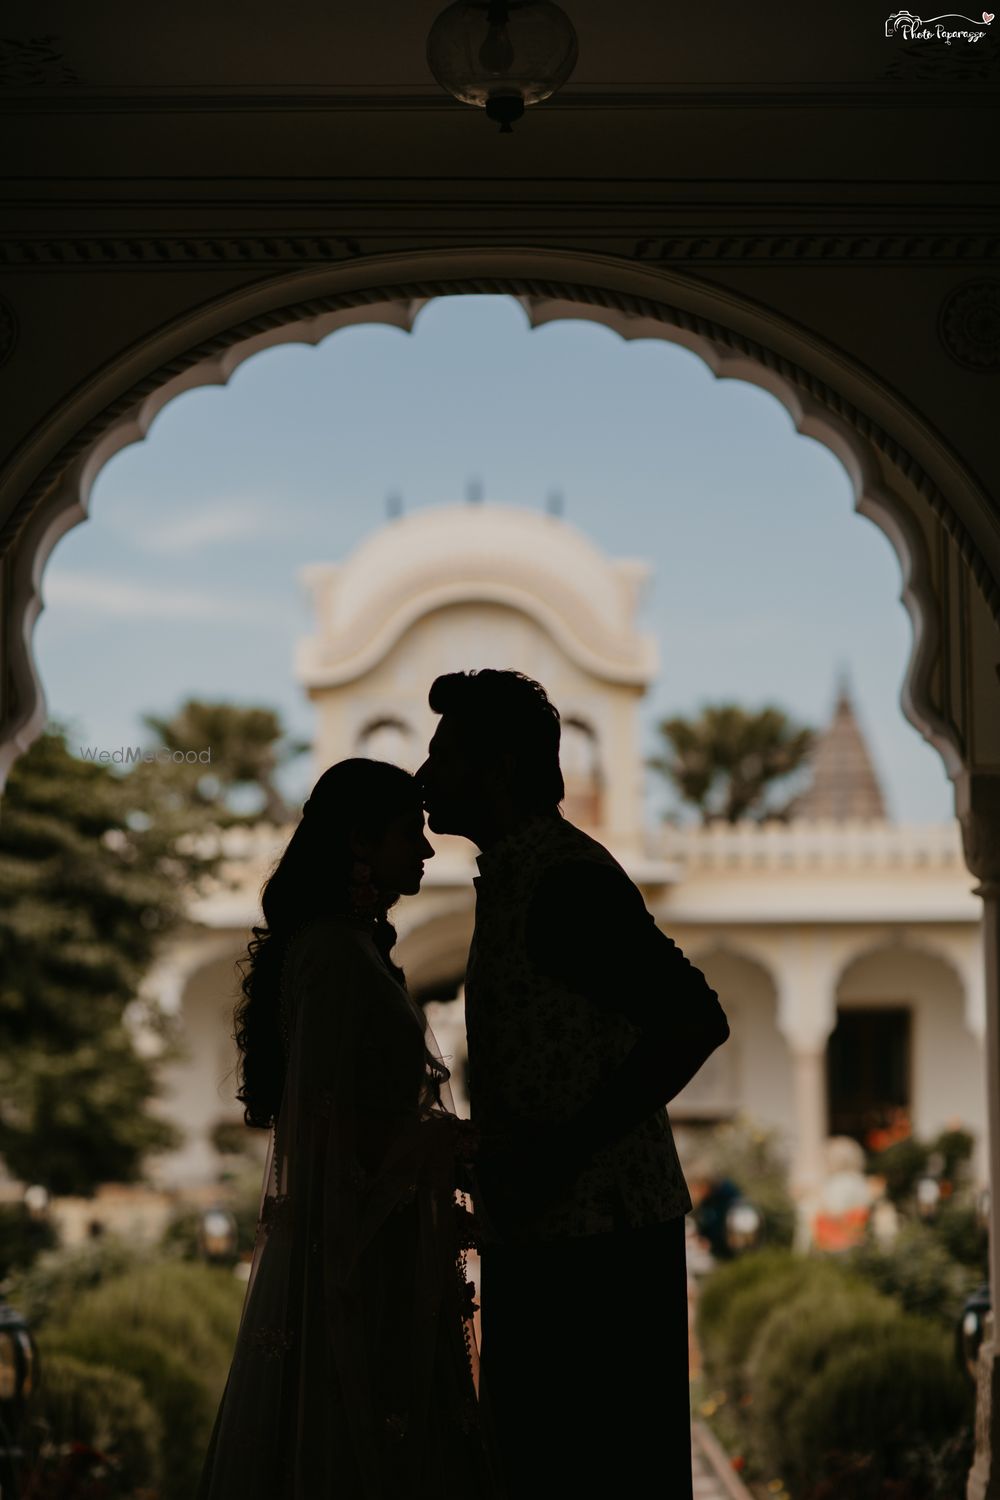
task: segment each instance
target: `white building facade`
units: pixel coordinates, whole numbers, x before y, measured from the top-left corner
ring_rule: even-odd
[[[315,706],[314,775],[345,756],[370,755],[416,769],[437,721],[426,702],[430,683],[442,672],[487,667],[514,668],[542,682],[562,714],[566,814],[606,844],[641,888],[651,912],[716,987],[731,1023],[731,1038],[670,1107],[676,1126],[704,1125],[743,1112],[782,1131],[795,1183],[804,1190],[817,1183],[828,1134],[862,1134],[891,1110],[906,1110],[918,1137],[960,1124],[977,1136],[976,1172],[985,1181],[984,971],[979,903],[964,861],[958,824],[903,826],[886,820],[878,782],[845,689],[813,757],[813,781],[790,822],[648,828],[643,816],[644,755],[637,709],[658,672],[656,647],[635,623],[648,568],[640,561],[609,559],[564,520],[508,506],[471,504],[429,510],[387,523],[341,563],[313,564],[305,572],[316,628],[296,649],[295,675]],[[156,1165],[162,1183],[187,1187],[213,1180],[220,1164],[213,1133],[221,1123],[238,1123],[232,1019],[242,956],[263,878],[292,831],[262,827],[227,832],[228,872],[236,882],[192,904],[190,926],[164,954],[147,987],[181,1021],[190,1059],[164,1070],[161,1110],[188,1132],[186,1146]],[[451,1063],[459,1107],[464,1108],[462,983],[473,918],[475,849],[462,839],[433,836],[437,851],[419,897],[403,899],[393,916],[401,937],[397,953]]]

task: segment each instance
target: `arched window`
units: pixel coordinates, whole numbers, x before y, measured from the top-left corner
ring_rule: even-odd
[[[410,726],[400,719],[386,716],[375,719],[368,723],[359,735],[357,753],[361,756],[389,762],[412,772],[416,770],[419,761],[414,733]]]
[[[602,774],[597,736],[591,725],[581,718],[573,716],[563,720],[560,747],[560,760],[566,791],[563,807],[567,817],[572,821],[590,827],[599,827],[603,817],[602,799]]]

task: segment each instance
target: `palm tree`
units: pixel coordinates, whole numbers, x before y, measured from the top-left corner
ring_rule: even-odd
[[[724,819],[732,824],[744,818],[756,819],[788,817],[794,798],[775,807],[768,798],[773,787],[802,767],[814,743],[814,730],[794,724],[782,709],[769,705],[755,711],[730,703],[704,706],[696,718],[675,717],[662,721],[657,729],[664,742],[664,752],[648,762],[675,787],[682,800],[699,809],[703,823]]]
[[[279,767],[311,748],[309,742],[286,736],[279,714],[269,708],[189,699],[171,717],[150,714],[143,715],[144,724],[160,736],[163,743],[176,750],[198,751],[211,746],[211,775],[199,778],[199,794],[206,803],[219,809],[220,821],[243,821],[247,815],[226,814],[229,793],[240,788],[254,789],[262,805],[252,816],[280,825],[289,821],[293,813],[276,785],[275,774]]]

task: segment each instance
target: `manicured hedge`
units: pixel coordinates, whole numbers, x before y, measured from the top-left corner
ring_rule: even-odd
[[[109,1366],[133,1376],[161,1422],[162,1500],[187,1500],[194,1491],[230,1363],[244,1292],[243,1286],[224,1272],[177,1261],[137,1267],[113,1281],[106,1281],[80,1296],[69,1311],[62,1302],[60,1316],[48,1322],[40,1339],[44,1353],[69,1354],[89,1363]]]
[[[773,1472],[782,1474],[785,1457],[784,1438],[787,1428],[795,1421],[797,1409],[821,1376],[830,1360],[841,1351],[870,1344],[880,1336],[886,1325],[898,1322],[903,1316],[897,1305],[871,1288],[854,1286],[845,1280],[827,1279],[820,1296],[816,1284],[799,1287],[795,1295],[773,1306],[759,1324],[744,1365],[745,1388],[750,1398],[749,1416],[754,1450],[761,1463]]]
[[[737,1398],[747,1393],[747,1362],[757,1333],[773,1314],[802,1295],[819,1303],[844,1288],[866,1289],[847,1275],[837,1263],[780,1251],[761,1251],[714,1272],[704,1288],[699,1306],[698,1331],[707,1374],[711,1381]]]
[[[815,1330],[812,1359],[820,1366],[778,1418],[774,1413],[760,1425],[768,1435],[770,1460],[795,1495],[807,1492],[821,1474],[843,1470],[851,1456],[857,1461],[850,1488],[851,1500],[876,1500],[885,1493],[886,1481],[918,1476],[920,1454],[943,1448],[970,1419],[971,1397],[956,1368],[947,1333],[915,1317],[903,1314],[871,1325],[851,1341],[842,1338],[820,1352],[824,1329]],[[936,1493],[918,1486],[911,1493]]]
[[[25,1420],[27,1430],[32,1434],[31,1446],[49,1455],[72,1443],[83,1443],[105,1455],[114,1465],[118,1488],[127,1494],[141,1486],[152,1487],[159,1485],[163,1433],[160,1419],[144,1395],[139,1380],[119,1370],[88,1363],[66,1353],[50,1352],[43,1357],[38,1385],[28,1405]]]

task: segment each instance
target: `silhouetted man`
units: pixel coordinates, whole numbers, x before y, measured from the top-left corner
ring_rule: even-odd
[[[647,912],[640,893],[605,848],[561,817],[560,717],[540,685],[517,673],[487,670],[438,677],[429,704],[442,716],[420,773],[432,831],[465,835],[478,845],[477,911],[465,985],[472,1120],[504,1148],[484,1148],[477,1165],[486,1213],[499,1235],[482,1255],[483,1382],[492,1404],[512,1498],[590,1495],[638,1479],[675,1500],[691,1497],[691,1475],[684,1217],[691,1206],[665,1107],[729,1034],[716,994]]]

